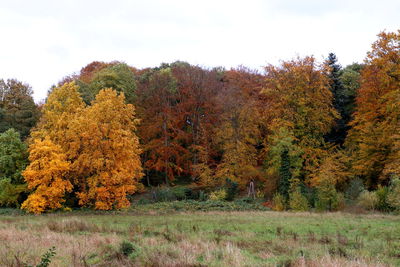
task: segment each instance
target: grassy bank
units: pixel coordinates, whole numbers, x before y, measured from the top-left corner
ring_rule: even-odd
[[[26,215],[20,216],[0,215],[0,266],[17,266],[22,263],[39,264],[41,256],[52,247],[56,247],[56,254],[51,260],[51,266],[400,266],[400,217],[388,215],[360,215],[336,213],[319,214],[315,213],[292,213],[264,211],[247,211],[177,212],[169,213],[149,210],[148,214],[135,215],[131,212],[110,214],[72,213],[53,214],[38,216]]]

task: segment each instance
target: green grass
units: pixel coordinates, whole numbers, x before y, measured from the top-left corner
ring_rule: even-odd
[[[141,207],[125,212],[102,213],[78,212],[51,214],[39,216],[27,215],[20,216],[0,215],[0,266],[17,266],[16,261],[32,264],[39,262],[41,255],[54,245],[56,249],[56,254],[50,266],[400,266],[400,217],[391,215],[359,215],[339,213],[298,213],[263,211],[243,211],[179,212],[160,208],[151,210],[149,205],[145,209]],[[121,250],[122,242],[126,248],[132,244],[133,252],[129,255]],[[139,208],[142,215],[134,215]]]

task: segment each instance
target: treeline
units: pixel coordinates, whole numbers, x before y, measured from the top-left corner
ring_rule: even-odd
[[[129,206],[128,196],[151,186],[185,183],[206,191],[212,191],[224,185],[227,180],[236,184],[243,191],[253,182],[256,188],[279,209],[297,206],[300,210],[304,205],[323,206],[327,209],[336,209],[342,192],[350,191],[358,184],[370,190],[391,188],[400,174],[400,31],[396,33],[381,32],[363,64],[353,64],[342,68],[333,53],[320,64],[312,57],[299,58],[282,62],[279,66],[267,65],[263,73],[243,67],[229,70],[222,68],[207,69],[180,61],[154,68],[137,69],[120,62],[92,62],[76,74],[68,76],[51,89],[45,104],[37,106],[33,103],[31,87],[15,80],[0,81],[0,176],[0,206],[19,206],[35,213],[67,207],[85,206],[101,209],[123,208]]]

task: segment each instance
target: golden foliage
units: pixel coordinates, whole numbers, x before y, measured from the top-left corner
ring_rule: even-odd
[[[52,210],[60,208],[61,204],[64,200],[63,198],[66,192],[71,192],[72,188],[72,184],[66,179],[66,175],[68,172],[71,164],[66,160],[66,156],[63,152],[60,146],[56,145],[47,137],[44,141],[37,140],[31,145],[29,150],[30,154],[29,159],[31,163],[23,173],[25,180],[28,184],[28,188],[34,191],[22,205],[21,208],[34,213],[41,213],[47,209]]]
[[[332,104],[332,94],[329,88],[329,81],[325,74],[325,66],[318,67],[313,57],[304,57],[306,58],[284,62],[278,67],[270,65],[266,67],[266,78],[263,90],[262,92],[270,99],[270,104],[267,108],[272,118],[269,128],[270,134],[267,138],[266,142],[267,160],[268,171],[272,174],[276,173],[280,161],[279,157],[283,149],[287,149],[291,157],[291,161],[294,166],[294,176],[302,174],[307,176],[320,162],[326,155],[326,146],[324,140],[324,135],[329,132],[335,121],[339,116]]]
[[[24,174],[30,188],[36,188],[22,207],[32,212],[40,213],[48,209],[60,209],[63,195],[74,187],[74,193],[78,196],[80,205],[89,205],[99,209],[126,208],[130,203],[125,196],[137,190],[138,179],[142,176],[141,168],[139,142],[135,133],[138,122],[135,118],[135,110],[133,106],[125,103],[123,92],[119,95],[111,89],[101,90],[91,106],[85,107],[76,85],[72,81],[54,89],[49,96],[47,102],[43,108],[43,116],[37,128],[32,134],[32,139],[30,147],[30,158],[31,162]]]
[[[347,146],[352,153],[352,170],[353,174],[364,177],[371,187],[381,183],[390,178],[390,174],[399,174],[399,169],[395,167],[398,156],[398,141],[400,109],[400,31],[397,33],[387,33],[383,32],[378,35],[378,40],[372,45],[372,49],[368,54],[366,61],[366,65],[362,73],[361,86],[356,100],[357,106],[346,143]]]
[[[125,99],[123,93],[119,95],[113,89],[105,89],[100,91],[91,106],[87,108],[80,118],[76,119],[71,125],[71,129],[75,132],[75,137],[74,142],[79,145],[79,154],[72,165],[72,171],[81,177],[80,182],[85,182],[81,187],[82,191],[78,193],[81,205],[94,205],[96,209],[101,209],[106,210],[114,208],[127,208],[130,204],[126,197],[127,194],[131,194],[135,192],[138,181],[142,176],[142,170],[139,156],[140,152],[138,139],[135,133],[138,120],[134,119],[135,112],[132,104],[125,104]]]

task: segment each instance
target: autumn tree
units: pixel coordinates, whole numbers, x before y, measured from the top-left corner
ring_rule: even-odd
[[[60,208],[65,200],[64,199],[64,195],[72,190],[73,186],[67,177],[70,168],[70,164],[67,160],[67,157],[60,146],[53,143],[47,136],[44,140],[36,139],[29,149],[29,156],[30,164],[23,173],[24,178],[28,185],[28,188],[33,191],[28,197],[22,205],[21,208],[33,213],[39,214],[47,210],[54,210]]]
[[[70,153],[74,154],[75,153],[71,147],[69,147],[69,141],[66,135],[71,121],[83,110],[85,106],[78,91],[78,86],[73,82],[66,83],[59,87],[56,87],[49,95],[42,109],[42,116],[36,128],[31,135],[33,139],[44,139],[48,136],[54,144],[61,146],[64,152]]]
[[[111,89],[104,89],[99,92],[96,97],[91,106],[87,107],[80,117],[71,122],[69,126],[72,133],[69,137],[71,141],[71,146],[78,147],[79,152],[71,165],[72,173],[80,177],[79,182],[77,195],[80,199],[79,204],[84,205],[93,206],[97,209],[103,210],[127,208],[130,204],[127,198],[127,194],[131,194],[137,191],[138,181],[142,176],[142,167],[141,169],[139,142],[135,133],[138,121],[135,117],[135,110],[133,105],[125,103],[125,97],[123,93],[118,94],[117,92]]]
[[[308,183],[308,177],[319,164],[326,155],[326,145],[324,141],[324,137],[331,129],[335,121],[339,116],[332,104],[332,94],[329,88],[329,81],[325,73],[324,66],[319,67],[312,56],[307,58],[293,60],[284,62],[278,67],[270,65],[266,67],[266,78],[263,91],[266,96],[270,98],[270,105],[266,107],[273,118],[268,128],[270,132],[266,140],[266,149],[267,153],[266,162],[266,169],[268,176],[276,176],[281,164],[281,155],[284,150],[288,150],[290,158],[293,178],[305,179]]]
[[[180,115],[178,104],[181,100],[181,95],[177,83],[169,66],[168,67],[157,69],[150,69],[141,74],[139,85],[138,106],[138,114],[142,122],[139,128],[139,133],[143,147],[143,157],[146,176],[151,172],[156,176],[161,174],[165,183],[167,185],[178,176],[190,170],[186,165],[190,159],[190,154],[188,148],[183,145],[187,140],[187,135],[182,126],[187,123]]]
[[[262,132],[261,134],[263,120],[262,111],[258,104],[263,76],[256,72],[242,67],[237,69],[231,70],[226,72],[224,78],[225,85],[223,90],[219,92],[219,104],[222,108],[221,121],[219,125],[216,129],[215,138],[217,147],[222,151],[222,157],[216,169],[216,178],[223,182],[227,177],[238,183],[241,189],[246,188],[251,180],[258,181],[262,181],[263,177],[261,169],[260,154],[260,147],[262,143]]]
[[[172,73],[177,82],[177,86],[181,97],[179,102],[176,107],[176,115],[179,123],[178,127],[182,128],[181,141],[182,145],[188,148],[188,158],[185,167],[187,175],[190,176],[192,182],[200,182],[200,180],[211,178],[212,169],[215,165],[215,151],[213,148],[213,138],[215,126],[220,122],[220,116],[221,108],[218,104],[217,98],[218,94],[222,88],[222,82],[223,70],[219,69],[214,69],[210,70],[201,68],[198,66],[192,66],[186,63],[180,62],[176,62],[170,65]]]
[[[362,72],[361,85],[356,101],[356,109],[353,122],[351,124],[352,128],[346,141],[347,147],[352,153],[352,170],[353,174],[363,178],[369,187],[373,188],[380,184],[385,184],[393,174],[399,174],[397,168],[393,168],[396,158],[399,128],[399,122],[400,58],[400,31],[396,33],[390,33],[383,32],[378,35],[378,39],[372,46],[372,50],[369,52],[365,61],[365,66]]]

